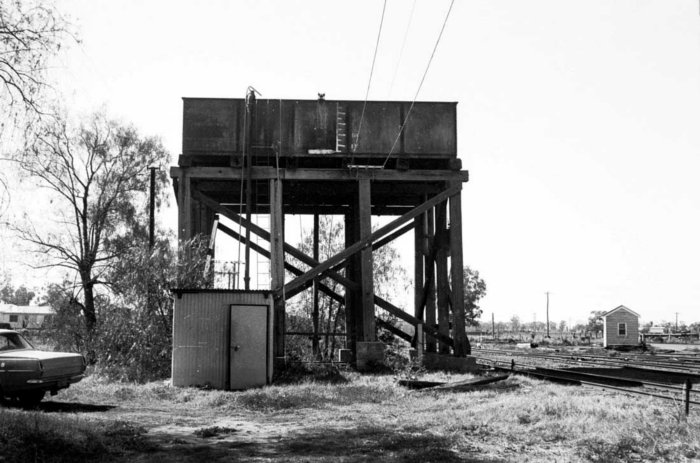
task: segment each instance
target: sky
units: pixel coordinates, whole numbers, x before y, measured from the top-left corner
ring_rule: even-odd
[[[458,102],[458,153],[471,178],[463,189],[464,260],[486,280],[488,293],[481,303],[485,319],[507,320],[516,315],[524,322],[545,320],[546,292],[550,292],[550,320],[584,321],[592,310],[609,310],[623,304],[640,314],[644,321],[700,321],[700,183],[695,180],[700,168],[700,8],[697,0],[456,0],[418,100]],[[56,4],[77,26],[81,43],[61,52],[51,73],[72,112],[79,113],[105,107],[111,115],[135,124],[144,134],[161,136],[175,163],[181,149],[182,97],[244,97],[247,86],[252,85],[266,98],[314,99],[319,91],[329,99],[364,99],[383,6],[383,0],[227,1],[124,1],[62,0]],[[413,100],[451,1],[447,0],[388,0],[369,95],[369,99]],[[166,224],[175,225],[176,213],[172,208],[159,219]],[[406,255],[411,256],[410,239],[398,243]]]

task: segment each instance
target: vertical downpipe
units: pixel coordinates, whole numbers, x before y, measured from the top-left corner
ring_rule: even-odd
[[[255,104],[256,100],[254,89],[249,88],[246,97],[246,116],[247,126],[243,129],[246,130],[245,156],[244,161],[245,165],[246,197],[246,219],[250,224],[252,211],[252,154],[251,150],[254,131]],[[245,244],[245,261],[244,284],[245,290],[250,290],[250,236],[251,232],[250,227],[246,227]]]

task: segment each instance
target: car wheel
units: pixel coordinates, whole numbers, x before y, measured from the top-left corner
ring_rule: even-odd
[[[41,402],[45,395],[45,391],[33,391],[29,392],[25,392],[18,395],[17,398],[21,406],[26,407],[35,407]]]

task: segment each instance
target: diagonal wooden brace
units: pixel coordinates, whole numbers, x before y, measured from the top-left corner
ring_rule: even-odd
[[[399,318],[403,318],[403,311],[375,295],[375,303],[380,307],[395,315]],[[333,289],[322,283],[318,283],[318,288],[330,297],[341,304],[345,303],[344,297],[333,290]],[[218,223],[218,227],[222,232],[239,241],[243,241],[245,238],[224,224]],[[260,254],[264,257],[269,258],[271,253],[256,243],[251,241],[251,249]],[[411,336],[399,329],[392,326],[386,326],[384,327],[404,339],[411,340]],[[296,275],[302,275],[304,272],[292,264],[285,262],[285,268],[292,273]],[[412,317],[406,321],[410,323],[413,321]],[[384,324],[389,325],[385,321]],[[431,332],[427,334],[435,334]],[[400,334],[396,331],[400,331]]]
[[[217,201],[194,189],[193,194],[195,198],[205,204],[210,208],[223,215],[233,221],[245,227],[249,227],[252,232],[261,238],[269,242],[270,240],[270,233],[266,230],[247,220],[239,215],[231,209],[225,206],[220,205]],[[338,273],[345,266],[345,261],[337,266],[325,272],[321,276],[326,276],[333,279],[347,288],[354,290],[360,288],[357,283]],[[310,267],[317,267],[320,263],[297,248],[285,242],[284,247],[285,252]],[[372,249],[378,249],[400,236],[413,229],[413,223],[404,227],[376,242]]]
[[[325,284],[319,282],[318,285],[320,290],[321,290],[333,299],[342,304],[346,303],[344,297],[339,294]],[[245,240],[245,237],[223,224],[219,223],[218,227],[222,232],[235,239],[242,242]],[[270,259],[270,252],[251,240],[251,249],[266,258]],[[296,275],[302,275],[304,272],[292,264],[285,261],[285,269]],[[289,299],[294,296],[288,296]]]
[[[351,256],[371,245],[372,242],[380,239],[437,204],[456,194],[460,194],[461,188],[454,186],[442,192],[386,225],[376,230],[366,237],[356,242],[308,271],[303,275],[286,284],[284,288],[285,293],[293,291],[296,287],[301,286],[332,268],[334,266],[341,263]]]
[[[229,208],[221,205],[213,199],[194,189],[193,196],[216,212],[245,227],[250,227],[252,232],[269,242],[270,238],[270,233],[253,223],[248,221]],[[381,232],[381,237],[390,232],[395,228],[419,215],[436,204],[459,192],[459,188],[454,187],[444,191],[387,225],[379,229],[365,239],[376,239],[375,234]],[[421,321],[405,312],[379,296],[374,295],[374,304],[414,326]],[[292,245],[285,243],[284,247],[285,251],[305,264],[315,268],[322,265]],[[327,276],[350,289],[358,288],[357,283],[337,273],[328,271],[319,273],[319,276]],[[440,333],[435,329],[426,325],[424,329],[427,334],[452,347],[454,343],[452,339]],[[376,242],[376,248],[387,243],[389,238],[398,236],[400,231],[407,232],[414,226],[406,226]],[[344,298],[322,283],[319,288],[335,300],[339,302],[344,302]],[[220,222],[218,226],[223,231],[236,239],[242,240],[246,239]],[[269,257],[269,251],[251,242],[251,248],[265,257]],[[285,262],[285,268],[296,275],[305,275],[302,271],[289,263]],[[299,293],[285,290],[285,295],[293,295]],[[310,278],[305,285],[310,285],[314,278]],[[300,285],[301,291],[309,286]]]
[[[195,190],[193,194],[197,199],[205,204],[212,209],[220,213],[229,219],[249,229],[255,234],[269,242],[271,237],[268,231],[245,219],[229,208],[221,205],[216,201],[200,192]],[[284,251],[308,266],[314,267],[320,264],[318,262],[297,248],[285,242],[284,245]],[[323,273],[348,288],[355,290],[359,288],[358,284],[342,275],[332,271],[328,271]]]

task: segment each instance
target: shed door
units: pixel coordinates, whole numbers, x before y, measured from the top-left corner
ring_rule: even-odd
[[[256,305],[231,305],[230,362],[230,389],[237,390],[266,385],[267,374],[268,320],[268,307]]]

